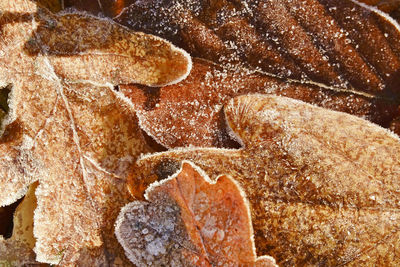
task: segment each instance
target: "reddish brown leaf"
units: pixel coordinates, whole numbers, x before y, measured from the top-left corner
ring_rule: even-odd
[[[368,7],[349,0],[312,0],[286,1],[270,0],[248,1],[244,0],[138,1],[117,1],[126,7],[119,13],[108,7],[114,1],[102,0],[103,12],[125,26],[164,37],[188,51],[193,56],[205,59],[223,65],[219,67],[208,66],[210,74],[223,71],[225,77],[206,77],[202,67],[196,67],[189,83],[165,88],[150,95],[158,95],[160,102],[157,107],[153,96],[145,98],[138,92],[129,92],[129,90],[137,91],[137,87],[124,87],[124,93],[130,96],[135,103],[140,104],[139,99],[143,99],[144,110],[139,111],[140,119],[147,133],[155,137],[156,141],[167,147],[191,145],[221,145],[215,133],[215,110],[232,96],[251,92],[270,93],[287,96],[332,109],[347,112],[370,120],[386,128],[397,129],[393,124],[399,116],[400,86],[400,26],[393,19]],[[238,88],[230,88],[235,85],[228,80],[233,80],[238,84]],[[194,105],[192,93],[196,95],[197,106]],[[212,88],[208,83],[224,88]],[[295,84],[287,78],[299,81]],[[77,6],[85,9],[83,4]],[[240,88],[247,83],[246,88]]]
[[[146,201],[138,201],[130,203],[122,209],[116,224],[116,234],[129,259],[138,266],[276,266],[274,260],[269,257],[256,258],[249,208],[245,195],[235,181],[228,176],[220,176],[214,183],[197,167],[188,162],[183,162],[181,170],[166,180],[152,185],[146,191]]]
[[[388,131],[364,120],[344,113],[331,111],[287,98],[268,95],[253,95],[234,98],[225,107],[225,116],[233,138],[242,144],[240,149],[183,148],[141,157],[130,181],[131,191],[138,198],[143,196],[143,189],[156,180],[164,180],[184,160],[190,160],[207,172],[213,180],[220,175],[227,174],[235,178],[244,190],[249,199],[258,255],[271,255],[283,266],[323,265],[327,266],[354,265],[398,266],[399,262],[400,180],[400,139]]]
[[[229,99],[235,96],[250,93],[266,93],[286,96],[335,110],[351,113],[387,127],[394,116],[400,115],[397,103],[385,98],[373,98],[357,94],[353,94],[346,91],[335,91],[313,85],[309,85],[263,75],[259,73],[231,71],[204,60],[194,59],[194,65],[191,73],[187,79],[178,84],[155,89],[141,86],[120,86],[120,91],[133,102],[141,127],[156,140],[165,147],[177,147],[190,145],[199,146],[235,147],[235,143],[231,141],[224,129],[225,121],[221,108]]]

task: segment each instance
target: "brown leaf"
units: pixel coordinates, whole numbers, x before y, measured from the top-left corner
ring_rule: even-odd
[[[181,169],[175,174],[166,180],[152,185],[146,191],[146,201],[136,201],[129,204],[122,209],[116,224],[116,234],[129,259],[138,266],[272,266],[276,266],[274,260],[269,257],[256,257],[249,209],[247,201],[243,192],[234,180],[228,176],[219,176],[214,183],[197,167],[188,162],[183,162]]]
[[[397,123],[400,117],[400,26],[393,19],[366,6],[361,6],[353,1],[325,0],[289,1],[267,0],[257,1],[221,0],[205,1],[201,0],[181,1],[113,1],[103,0],[95,13],[102,12],[125,26],[164,37],[188,51],[193,56],[209,60],[222,66],[203,63],[197,64],[189,82],[157,90],[144,90],[151,97],[144,97],[137,86],[123,86],[122,92],[138,105],[141,125],[149,135],[154,136],[156,141],[167,147],[192,145],[211,146],[230,146],[219,141],[215,111],[232,96],[253,92],[283,95],[335,110],[342,111],[362,117],[399,133]],[[91,11],[86,0],[68,1],[67,5]],[[154,103],[158,98],[161,103]]]
[[[183,160],[190,160],[208,173],[213,181],[220,175],[230,175],[236,179],[244,190],[249,199],[258,255],[272,255],[278,264],[286,266],[319,265],[331,266],[354,265],[398,266],[399,261],[400,179],[400,139],[388,131],[364,120],[344,113],[331,111],[287,98],[269,95],[251,95],[233,98],[224,108],[230,135],[242,144],[240,149],[184,148],[142,157],[138,162],[130,181],[131,192],[138,198],[142,197],[144,188],[155,181],[166,179]]]
[[[2,123],[4,132],[0,142],[0,206],[8,205],[24,195],[30,185],[36,181],[40,182],[36,190],[37,204],[35,211],[33,233],[36,241],[34,249],[37,261],[62,265],[98,266],[102,264],[119,265],[130,265],[113,234],[113,223],[121,207],[130,200],[125,184],[126,172],[140,153],[152,151],[144,140],[130,105],[117,93],[112,90],[117,83],[138,82],[152,86],[172,83],[184,78],[190,70],[190,60],[186,53],[157,37],[133,32],[110,21],[82,14],[64,13],[56,16],[31,1],[21,0],[14,1],[0,0],[0,85],[12,87],[9,99],[10,110]],[[0,260],[6,256],[2,247],[5,242],[0,242]]]
[[[388,84],[393,79],[399,80],[400,56],[398,49],[399,27],[392,19],[365,6],[361,6],[354,1],[324,0],[291,1],[264,0],[260,1],[218,0],[209,1],[199,0],[184,1],[180,0],[168,1],[117,1],[103,0],[101,5],[103,12],[113,17],[116,21],[129,27],[163,36],[188,51],[194,56],[225,64],[236,65],[240,64],[285,77],[317,82],[336,87],[371,93],[387,93],[393,91],[399,94],[399,88],[393,88]],[[81,6],[73,1],[68,5],[76,5],[85,10],[84,1],[80,0]],[[122,6],[126,8],[109,8],[110,6]],[[375,40],[369,43],[365,40]],[[388,32],[388,27],[393,29]]]
[[[360,2],[362,2],[366,4],[375,6],[384,12],[388,13],[399,22],[400,20],[400,1],[396,0],[360,0]]]
[[[235,147],[235,143],[231,141],[224,129],[225,119],[221,110],[222,105],[235,96],[251,93],[261,93],[281,95],[297,99],[328,108],[353,114],[388,127],[391,120],[399,114],[398,103],[386,98],[373,98],[344,91],[335,91],[313,85],[309,85],[283,79],[263,75],[259,73],[239,72],[232,71],[204,60],[194,58],[192,71],[187,79],[178,84],[159,88],[152,88],[135,85],[119,85],[119,90],[132,101],[142,128],[159,143],[166,147],[182,147],[190,145],[201,146]]]

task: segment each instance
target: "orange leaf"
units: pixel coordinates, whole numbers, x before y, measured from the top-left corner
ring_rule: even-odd
[[[276,266],[273,259],[269,257],[256,258],[249,208],[245,195],[238,185],[231,177],[223,175],[213,182],[197,167],[188,162],[183,162],[181,169],[174,175],[160,183],[155,183],[146,190],[146,201],[136,201],[129,204],[122,209],[116,224],[116,234],[128,257],[137,265],[155,265],[176,266],[180,264],[184,266],[190,265],[203,266]]]

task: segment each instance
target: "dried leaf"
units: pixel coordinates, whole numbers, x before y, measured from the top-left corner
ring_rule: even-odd
[[[225,107],[225,116],[232,136],[242,144],[241,149],[184,148],[142,157],[138,162],[130,181],[131,192],[138,198],[143,197],[143,189],[155,181],[167,178],[181,160],[190,160],[208,173],[213,181],[220,175],[230,175],[236,179],[244,190],[249,199],[258,255],[271,255],[283,266],[321,265],[330,266],[355,265],[398,266],[399,261],[400,179],[400,139],[388,131],[357,117],[317,107],[292,99],[269,95],[252,95],[233,98]]]
[[[387,127],[392,119],[400,114],[397,102],[386,98],[373,98],[341,91],[334,91],[314,85],[309,85],[256,73],[242,72],[234,72],[200,59],[194,59],[193,69],[187,79],[178,84],[159,88],[151,88],[135,85],[119,85],[119,91],[132,101],[142,128],[159,143],[166,147],[182,147],[190,145],[199,146],[236,147],[224,130],[225,121],[220,107],[232,97],[249,93],[263,93],[281,95],[297,99],[328,108],[353,114],[364,118]]]
[[[146,201],[134,201],[123,208],[116,223],[116,235],[124,248],[129,259],[138,266],[277,266],[272,258],[266,257],[256,258],[249,208],[247,201],[243,192],[234,180],[228,176],[221,176],[213,183],[200,169],[188,162],[183,162],[181,170],[166,180],[151,185],[146,192]]]
[[[62,265],[97,266],[103,264],[116,265],[130,265],[113,234],[113,223],[121,207],[131,199],[124,185],[127,171],[140,153],[153,151],[146,144],[130,106],[121,96],[112,90],[115,84],[137,82],[152,86],[172,83],[184,78],[190,70],[190,59],[187,54],[159,38],[140,33],[135,33],[108,20],[81,14],[66,13],[55,15],[27,0],[8,1],[0,0],[0,84],[12,87],[9,99],[10,110],[2,125],[4,132],[0,142],[0,206],[8,205],[24,195],[29,185],[37,181],[41,181],[36,189],[37,207],[35,211],[33,233],[36,240],[34,249],[38,261]],[[6,256],[0,248],[0,260]]]
[[[201,0],[181,1],[114,1],[102,0],[97,12],[102,12],[125,26],[164,37],[188,51],[193,56],[209,60],[222,66],[209,65],[208,76],[202,67],[195,68],[190,82],[151,92],[152,97],[158,93],[159,105],[144,97],[137,86],[124,86],[122,90],[132,101],[138,104],[141,126],[162,145],[169,147],[192,145],[221,145],[216,135],[220,135],[215,127],[216,121],[211,119],[217,109],[233,96],[250,92],[269,93],[288,96],[335,110],[342,111],[368,119],[399,134],[398,123],[400,116],[400,26],[393,19],[371,7],[362,6],[354,1],[325,0],[289,1],[267,0],[257,1],[221,0],[205,1]],[[85,1],[69,1],[69,5],[91,11]],[[215,77],[215,71],[224,77]],[[250,82],[250,76],[259,80]],[[149,111],[148,103],[154,105]],[[210,117],[204,117],[208,111]],[[145,107],[140,111],[140,104]],[[247,83],[246,88],[240,88]],[[142,104],[137,99],[143,99]]]

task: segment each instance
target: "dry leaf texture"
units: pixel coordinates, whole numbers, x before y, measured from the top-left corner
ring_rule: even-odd
[[[25,194],[29,185],[39,180],[35,194],[37,198],[37,207],[34,213],[34,226],[33,233],[36,240],[34,249],[38,261],[63,265],[98,266],[102,264],[129,265],[113,234],[113,223],[120,207],[130,200],[125,185],[125,180],[128,168],[140,153],[152,151],[145,143],[131,109],[111,88],[118,83],[138,82],[152,86],[172,83],[184,78],[190,70],[191,62],[187,54],[159,38],[131,31],[108,20],[96,18],[82,14],[68,14],[54,15],[45,9],[38,7],[35,2],[24,0],[11,1],[0,0],[0,86],[12,86],[9,100],[10,110],[2,125],[3,133],[0,143],[0,206],[11,204]],[[10,246],[9,241],[0,241],[0,247]],[[1,249],[0,259],[10,257]]]
[[[184,1],[176,0],[174,1],[136,1],[121,12],[115,19],[118,22],[133,28],[147,31],[163,36],[189,51],[192,55],[208,59],[215,62],[231,65],[242,65],[284,77],[316,82],[335,87],[344,88],[358,92],[379,93],[387,93],[394,92],[398,95],[400,88],[391,84],[395,81],[399,82],[400,60],[399,47],[400,27],[392,18],[359,5],[355,1],[309,0],[305,1],[289,0],[282,1],[272,0],[256,1],[222,0],[204,1],[200,0]]]
[[[236,178],[249,199],[258,255],[271,255],[283,266],[303,265],[350,266],[370,265],[383,266],[396,266],[400,264],[399,221],[400,193],[400,139],[389,131],[354,116],[317,107],[292,99],[269,95],[251,95],[233,98],[225,107],[225,116],[232,135],[242,145],[240,149],[193,148],[178,149],[143,157],[138,161],[137,172],[130,180],[131,192],[139,198],[143,196],[143,189],[156,180],[164,179],[176,171],[182,160],[190,160],[208,173],[213,180],[220,175],[226,174]]]
[[[139,266],[276,266],[274,260],[269,257],[256,258],[249,207],[244,193],[233,179],[228,176],[220,176],[214,183],[197,167],[188,162],[184,162],[180,170],[174,175],[160,183],[154,183],[146,191],[146,201],[137,201],[130,203],[123,208],[116,223],[116,234],[130,259]]]
[[[205,1],[200,0],[182,1],[113,1],[103,0],[96,4],[88,5],[87,1],[77,0],[66,4],[97,13],[102,12],[116,21],[130,28],[162,36],[188,51],[194,56],[212,61],[222,65],[217,67],[209,66],[207,71],[200,66],[195,70],[189,83],[151,92],[160,96],[160,106],[152,106],[159,111],[149,111],[149,102],[155,102],[142,97],[139,88],[135,86],[123,86],[125,94],[138,104],[138,99],[142,99],[145,111],[138,109],[142,127],[160,143],[167,147],[194,145],[221,145],[215,127],[216,121],[205,122],[215,115],[215,110],[232,96],[249,92],[269,93],[284,95],[335,110],[342,111],[362,117],[400,134],[400,26],[391,18],[378,10],[354,1],[325,0],[293,1],[264,0],[260,1],[219,0]],[[191,92],[178,94],[183,89]],[[194,132],[191,128],[202,129]],[[246,82],[248,86],[241,88]]]

